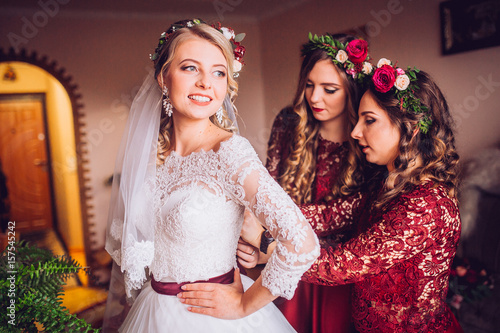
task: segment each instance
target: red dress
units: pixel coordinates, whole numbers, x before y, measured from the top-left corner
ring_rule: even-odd
[[[421,185],[415,186],[412,191],[395,198],[380,212],[364,210],[358,225],[359,231],[358,235],[342,245],[321,250],[321,255],[302,279],[308,282],[332,286],[353,283],[352,312],[355,327],[360,332],[463,332],[445,302],[451,263],[454,257],[460,234],[460,219],[456,198],[450,198],[444,185],[429,181]],[[319,211],[330,218],[338,216],[339,221],[346,218],[328,210],[337,208],[333,205],[322,207]]]
[[[349,332],[351,321],[350,299],[351,289],[349,285],[330,287],[304,282],[300,282],[293,298],[288,301],[279,297],[275,302],[292,326],[300,333],[334,333]],[[335,143],[319,137],[317,149],[316,170],[316,177],[312,189],[312,200],[310,204],[302,206],[307,210],[314,211],[317,204],[326,204],[324,198],[331,190],[332,186],[338,175],[341,163],[346,156],[348,149],[347,144]],[[269,146],[276,144],[275,150],[268,150],[267,167],[271,175],[276,179],[283,173],[283,163],[289,152],[288,148],[291,142],[292,128],[297,117],[290,108],[285,108],[275,119],[269,142]],[[330,230],[317,233],[323,246],[327,246],[334,242],[344,239],[346,233]]]

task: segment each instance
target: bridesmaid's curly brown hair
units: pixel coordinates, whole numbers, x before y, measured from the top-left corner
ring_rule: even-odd
[[[427,73],[421,71],[416,73],[418,88],[414,92],[415,97],[419,99],[422,104],[428,108],[427,112],[417,114],[401,108],[397,99],[392,93],[380,93],[372,86],[368,89],[376,101],[387,113],[392,123],[398,128],[400,133],[399,154],[394,162],[395,169],[389,173],[385,181],[384,191],[379,196],[376,203],[376,207],[382,207],[391,200],[402,193],[407,193],[416,185],[420,184],[426,180],[431,180],[447,185],[450,196],[456,196],[459,167],[458,169],[459,157],[456,151],[453,130],[453,122],[448,105],[440,89]],[[418,127],[418,122],[426,115],[430,116],[432,123],[428,132],[424,134]]]

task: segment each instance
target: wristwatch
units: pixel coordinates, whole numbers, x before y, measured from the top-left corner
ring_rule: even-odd
[[[263,231],[261,235],[260,250],[262,253],[267,254],[268,247],[274,240],[274,239],[269,231],[267,229]]]

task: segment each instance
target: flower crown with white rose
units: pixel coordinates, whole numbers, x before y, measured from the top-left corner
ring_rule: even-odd
[[[417,114],[425,114],[420,120],[418,126],[422,133],[427,134],[432,124],[432,120],[429,113],[429,108],[421,103],[420,99],[413,94],[418,89],[416,73],[420,72],[420,69],[408,67],[406,70],[398,67],[389,60],[385,58],[381,58],[378,63],[376,68],[370,77],[376,91],[383,93],[389,92],[395,95],[399,103],[401,111],[408,111]]]
[[[233,69],[234,77],[238,77],[241,69],[244,63],[242,59],[245,53],[246,49],[241,43],[246,35],[245,33],[235,34],[234,30],[230,28],[222,27],[220,23],[217,23],[217,26],[213,25],[211,26],[224,35],[228,39],[232,46],[234,57],[234,62]],[[157,60],[164,46],[171,35],[181,28],[190,28],[196,25],[202,24],[206,24],[202,19],[193,19],[191,20],[186,20],[177,22],[171,25],[168,30],[160,35],[159,42],[153,54],[150,54],[150,59],[153,61]]]
[[[347,74],[351,75],[353,79],[363,82],[363,78],[371,73],[374,67],[368,62],[369,58],[368,53],[368,43],[362,39],[354,39],[347,43],[343,43],[336,39],[330,34],[320,36],[309,34],[309,42],[303,45],[301,52],[302,56],[306,56],[316,49],[323,49],[331,57],[334,64],[338,67],[345,70]]]

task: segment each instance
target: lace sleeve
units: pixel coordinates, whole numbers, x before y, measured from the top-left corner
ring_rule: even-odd
[[[259,220],[271,233],[277,241],[277,246],[262,273],[263,286],[269,289],[274,296],[280,296],[290,299],[293,295],[297,285],[302,275],[311,265],[319,254],[319,245],[318,240],[310,226],[298,208],[280,186],[272,178],[262,164],[252,147],[245,139],[241,139],[239,144],[232,147],[231,155],[236,157],[228,167],[229,182],[234,185],[233,192],[237,199],[254,213]]]
[[[358,192],[350,196],[335,199],[326,203],[318,204],[303,204],[299,206],[301,211],[319,237],[328,237],[331,233],[336,232],[352,224],[358,215],[361,208],[366,200],[361,192]]]
[[[423,261],[430,266],[450,260],[449,256],[454,254],[453,246],[458,240],[460,225],[456,202],[446,196],[427,195],[410,198],[402,198],[381,216],[380,220],[359,236],[336,248],[322,249],[320,257],[304,275],[302,280],[312,283],[326,285],[334,285],[352,283],[364,280],[366,277],[375,275],[387,270],[400,262],[417,257],[418,261]],[[434,252],[433,258],[419,258],[424,256],[423,252]]]
[[[290,107],[286,107],[278,114],[274,120],[268,144],[266,167],[272,177],[276,180],[282,173],[282,163],[288,153],[288,144],[290,144],[287,139],[287,133],[289,133],[291,125],[293,121],[293,109]]]

